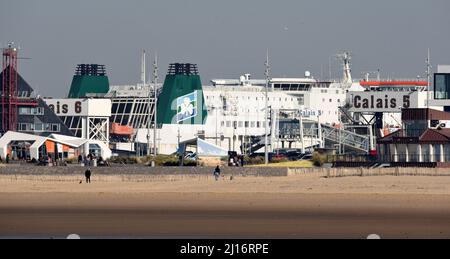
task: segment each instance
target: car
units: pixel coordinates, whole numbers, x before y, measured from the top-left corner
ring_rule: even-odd
[[[304,154],[301,158],[300,160],[312,160],[313,156],[312,154]]]
[[[303,156],[301,152],[295,151],[289,151],[287,155],[289,160],[292,161],[296,161],[300,159],[301,159],[302,155]]]

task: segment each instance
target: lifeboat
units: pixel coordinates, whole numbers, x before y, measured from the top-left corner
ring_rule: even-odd
[[[110,134],[114,135],[127,136],[131,136],[133,133],[133,128],[129,126],[124,126],[117,123],[111,123],[110,132]]]

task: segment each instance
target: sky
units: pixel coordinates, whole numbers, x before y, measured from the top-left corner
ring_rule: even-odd
[[[41,96],[63,97],[67,95],[76,65],[82,63],[105,64],[111,85],[134,84],[140,82],[140,57],[142,49],[147,49],[149,71],[154,53],[158,53],[161,81],[170,63],[179,62],[194,63],[198,65],[203,84],[207,84],[213,78],[236,78],[245,73],[251,73],[253,78],[264,78],[264,65],[267,48],[270,52],[271,77],[302,77],[307,69],[317,78],[328,78],[330,62],[332,78],[341,77],[341,66],[333,56],[342,51],[349,51],[353,54],[352,65],[353,78],[362,78],[365,71],[381,70],[382,77],[413,78],[425,74],[427,49],[431,48],[431,57],[435,70],[437,64],[450,64],[450,0],[272,0],[126,0],[0,0],[0,44],[4,47],[9,42],[14,42],[20,46],[20,56],[27,58],[20,61],[19,68],[21,74]]]

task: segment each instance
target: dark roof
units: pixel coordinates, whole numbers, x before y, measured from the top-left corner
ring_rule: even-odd
[[[429,129],[423,133],[420,138],[420,141],[423,142],[427,143],[430,142],[450,142],[450,129],[439,129],[441,130],[435,129]]]
[[[18,115],[18,123],[52,123],[60,124],[60,132],[29,132],[32,134],[43,136],[48,136],[53,133],[57,133],[63,135],[74,136],[73,132],[69,129],[61,119],[61,118],[56,115],[51,108],[47,105],[45,101],[40,98],[36,99],[39,107],[42,107],[44,110],[44,115],[36,115],[32,116],[24,115]]]
[[[31,132],[29,133],[43,136],[47,136],[52,133],[56,133],[64,135],[73,136],[72,132],[64,123],[43,100],[39,98],[34,98],[30,96],[34,91],[32,87],[18,74],[18,92],[27,92],[27,99],[37,100],[37,107],[42,107],[44,110],[44,115],[18,115],[17,122],[20,123],[55,123],[60,124],[60,132]],[[0,75],[0,92],[2,91],[3,71]],[[2,109],[0,105],[0,114]],[[1,119],[0,121],[0,129],[1,127]]]
[[[30,94],[34,91],[32,87],[18,74],[18,87],[17,87],[19,92],[23,92],[25,91],[29,93]],[[0,72],[0,91],[2,91],[3,77],[3,70],[1,74]]]
[[[392,144],[396,143],[403,144],[441,144],[450,143],[450,129],[446,128],[447,129],[427,129],[421,136],[417,137],[412,137],[406,136],[405,131],[402,129],[395,132],[382,138],[377,141],[378,144]]]
[[[402,121],[421,120],[450,120],[450,113],[442,111],[432,109],[424,108],[415,108],[411,109],[406,109],[402,110]]]

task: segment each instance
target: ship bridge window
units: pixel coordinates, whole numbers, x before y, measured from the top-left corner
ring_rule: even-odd
[[[122,121],[122,125],[128,125],[129,119],[129,115],[124,115]]]
[[[117,103],[113,103],[112,106],[112,113],[117,113],[118,104]]]
[[[282,90],[289,90],[290,88],[290,84],[282,84],[281,86]]]
[[[81,121],[79,116],[77,116],[73,117],[73,119],[72,124],[68,127],[71,128],[81,128],[79,124],[80,122]]]
[[[125,113],[131,113],[132,105],[132,103],[127,103],[125,106]]]
[[[119,103],[118,113],[124,113],[125,103],[121,103],[120,105]]]

